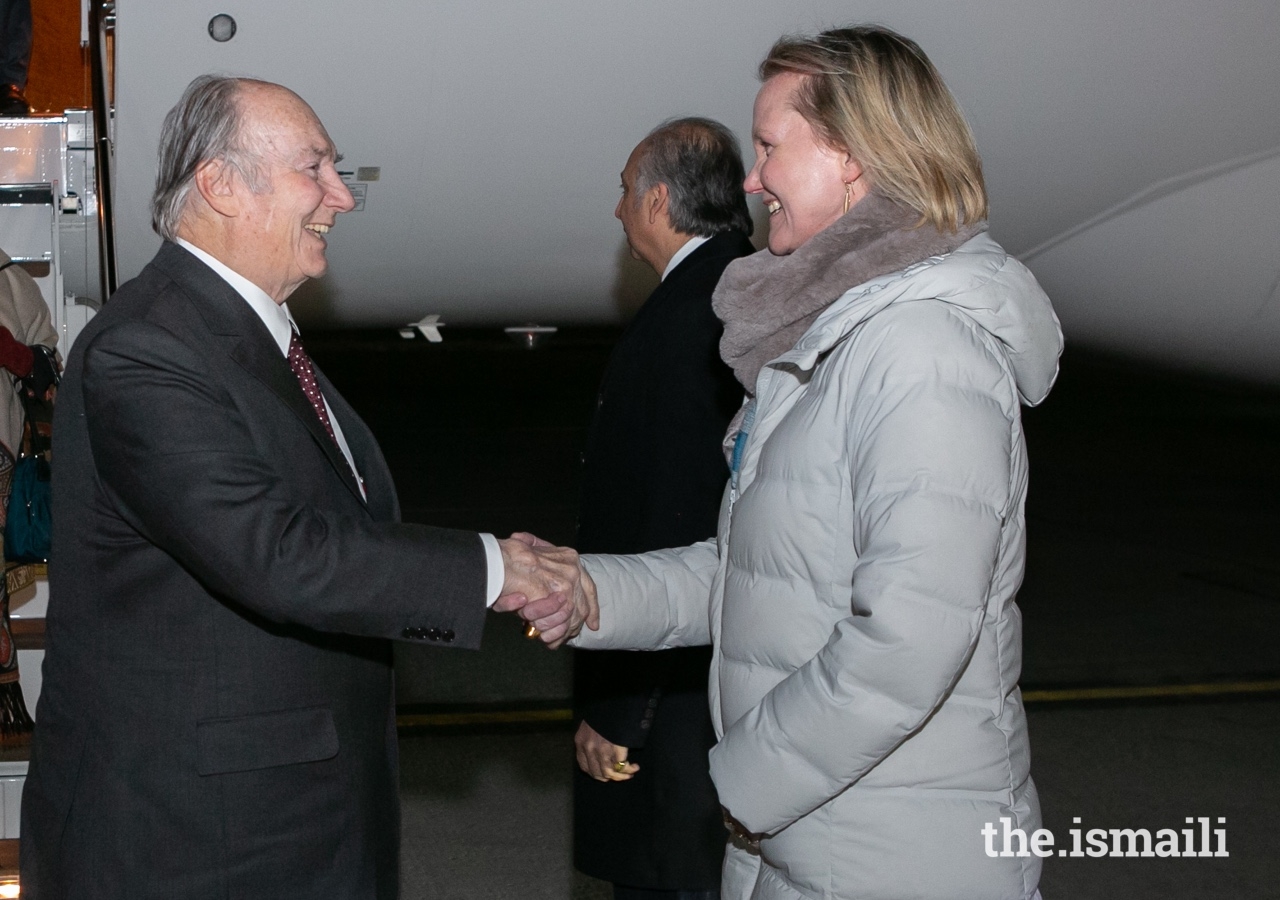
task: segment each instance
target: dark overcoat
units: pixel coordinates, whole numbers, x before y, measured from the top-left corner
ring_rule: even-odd
[[[23,895],[38,900],[173,900],[393,898],[398,894],[399,805],[390,639],[403,638],[456,647],[478,647],[484,619],[485,556],[477,534],[398,523],[399,509],[389,471],[371,433],[321,372],[316,376],[366,482],[367,504],[338,448],[325,432],[277,344],[247,303],[207,266],[178,245],[166,244],[138,277],[124,286],[78,338],[69,359],[55,418],[54,526],[44,679],[21,822]]]
[[[711,310],[711,296],[728,262],[755,251],[745,235],[734,232],[713,237],[682,261],[648,298],[618,342],[604,376],[584,458],[583,487],[578,544],[580,552],[626,554],[686,545],[715,536],[718,510],[728,470],[720,444],[730,419],[741,403],[742,389],[718,354],[722,326]],[[584,873],[619,884],[654,889],[709,889],[718,887],[725,835],[706,757],[715,740],[708,709],[707,688],[710,647],[648,652],[576,652],[575,694],[578,715],[611,742],[630,748],[630,758],[642,768],[630,781],[599,783],[577,770],[575,777],[575,865]]]

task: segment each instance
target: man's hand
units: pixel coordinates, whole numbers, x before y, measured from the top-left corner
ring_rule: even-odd
[[[602,782],[630,780],[640,767],[627,760],[629,748],[613,744],[599,734],[584,720],[580,724],[574,739],[577,762],[581,769],[592,778]]]
[[[556,547],[528,533],[516,533],[510,538],[498,542],[502,552],[505,576],[502,594],[492,608],[499,612],[518,611],[521,618],[535,627],[544,643],[553,650],[578,633],[584,623],[593,630],[599,629],[599,614],[594,584],[579,564],[578,554],[571,548]]]

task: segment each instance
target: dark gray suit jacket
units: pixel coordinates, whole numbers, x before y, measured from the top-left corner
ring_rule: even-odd
[[[399,809],[390,638],[478,647],[484,619],[485,556],[477,534],[402,524],[390,473],[370,431],[320,372],[317,377],[367,484],[367,505],[341,453],[328,437],[275,342],[246,302],[209,268],[177,245],[166,244],[140,276],[124,286],[77,340],[69,361],[55,417],[54,530],[44,683],[23,807],[21,857],[25,898],[184,898],[392,898],[398,894]]]

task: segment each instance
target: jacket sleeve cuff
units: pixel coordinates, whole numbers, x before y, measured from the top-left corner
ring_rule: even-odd
[[[636,694],[605,698],[585,704],[582,709],[582,718],[595,731],[613,744],[634,749],[642,748],[646,741],[658,704],[659,688],[647,694]]]

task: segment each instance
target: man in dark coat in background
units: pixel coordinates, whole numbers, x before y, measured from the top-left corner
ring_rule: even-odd
[[[622,196],[616,208],[633,255],[650,265],[664,279],[634,318],[615,348],[604,376],[585,456],[578,548],[580,552],[626,554],[685,545],[714,536],[721,497],[728,471],[720,441],[743,393],[718,353],[721,325],[711,310],[711,296],[728,262],[755,251],[748,239],[752,226],[742,188],[744,174],[738,143],[723,125],[704,119],[681,119],[662,124],[634,149],[622,173]],[[710,647],[643,653],[617,651],[577,653],[575,687],[580,724],[574,741],[580,770],[575,781],[575,864],[583,873],[615,883],[615,898],[717,898],[725,834],[706,756],[715,741],[706,698]]]
[[[335,170],[336,150],[312,109],[290,90],[261,81],[205,76],[193,82],[163,124],[153,220],[166,242],[142,273],[119,290],[79,337],[71,354],[55,418],[54,533],[44,677],[21,821],[22,894],[35,900],[317,900],[394,900],[398,895],[400,817],[390,638],[451,647],[478,647],[487,603],[506,593],[530,599],[520,610],[552,645],[572,634],[576,553],[476,533],[401,523],[392,479],[372,433],[306,355],[284,302],[294,289],[326,271],[326,234],[355,201]],[[517,608],[510,596],[493,608]]]

